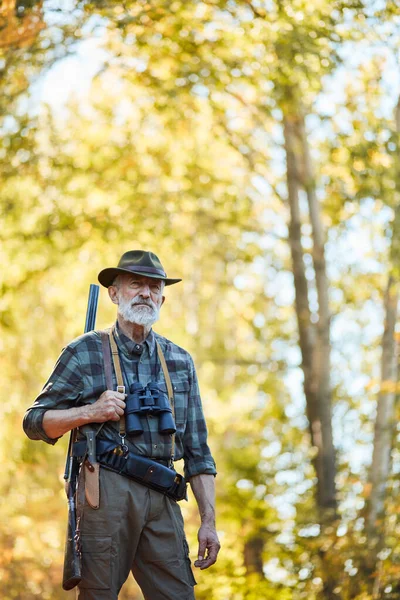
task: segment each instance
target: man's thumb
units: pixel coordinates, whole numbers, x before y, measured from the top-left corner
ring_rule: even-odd
[[[198,559],[199,560],[203,560],[206,550],[207,545],[205,540],[201,539],[203,540],[199,540]]]

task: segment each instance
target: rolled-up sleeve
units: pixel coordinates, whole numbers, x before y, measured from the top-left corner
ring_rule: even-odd
[[[184,474],[187,479],[200,474],[208,474],[217,475],[216,466],[207,443],[207,427],[203,412],[197,377],[194,365],[190,357],[189,374],[189,381],[190,387],[188,401],[188,409],[186,426],[183,438],[184,454]]]
[[[42,391],[31,406],[26,411],[23,421],[23,427],[26,434],[31,440],[41,440],[51,444],[55,444],[59,438],[52,439],[47,436],[43,428],[43,416],[47,410],[60,409],[67,409],[76,406],[82,396],[83,384],[81,369],[78,358],[74,349],[67,346],[61,354],[51,374]]]

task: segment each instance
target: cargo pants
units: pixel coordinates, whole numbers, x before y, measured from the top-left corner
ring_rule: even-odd
[[[193,587],[196,583],[191,568],[188,547],[185,537],[180,507],[174,500],[116,473],[100,468],[100,509],[94,510],[85,502],[81,526],[82,536],[82,580],[78,588],[77,600],[117,600],[119,592],[131,570],[146,600],[195,600]]]

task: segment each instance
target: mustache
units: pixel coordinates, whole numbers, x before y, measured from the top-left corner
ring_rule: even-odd
[[[147,300],[138,298],[138,299],[133,300],[131,303],[131,307],[133,307],[136,305],[145,305],[155,310],[157,309],[156,305],[150,300]]]

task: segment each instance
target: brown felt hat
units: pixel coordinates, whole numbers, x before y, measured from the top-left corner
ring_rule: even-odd
[[[136,274],[165,281],[165,285],[171,285],[183,281],[180,279],[174,279],[168,278],[159,259],[154,253],[140,250],[133,250],[123,254],[119,262],[117,267],[113,267],[104,269],[99,273],[98,278],[99,282],[105,287],[111,286],[116,276],[121,273]]]

